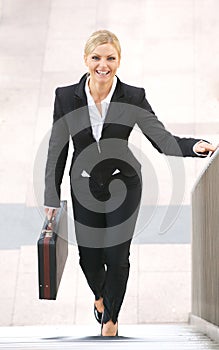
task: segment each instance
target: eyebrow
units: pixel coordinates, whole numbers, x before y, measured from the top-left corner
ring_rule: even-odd
[[[107,57],[114,56],[116,55],[113,53],[109,55],[107,55]],[[100,56],[102,56],[94,52],[93,55]]]

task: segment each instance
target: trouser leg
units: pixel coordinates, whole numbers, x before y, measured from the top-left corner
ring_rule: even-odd
[[[105,323],[110,320],[116,323],[118,316],[124,297],[129,274],[130,263],[129,262],[130,248],[131,240],[130,240],[119,245],[114,246],[105,248],[105,259],[107,267],[103,297],[104,303],[104,313],[103,322]]]
[[[112,319],[115,324],[124,298],[129,274],[130,263],[129,262],[130,248],[131,240],[112,247],[102,248],[88,248],[79,246],[80,265],[85,276],[88,284],[94,294],[96,300],[103,296],[105,309],[104,314],[104,323],[111,319]],[[105,263],[107,267],[107,271],[105,268]]]
[[[91,248],[78,246],[80,259],[80,265],[85,276],[88,284],[95,296],[96,301],[97,300],[101,297],[103,297],[104,292],[103,292],[105,281],[106,274],[104,262],[104,252],[103,248]]]
[[[122,303],[124,299],[129,273],[129,254],[130,246],[138,214],[141,195],[141,182],[135,177],[129,178],[118,175],[117,178],[125,182],[127,189],[127,194],[123,203],[116,210],[118,202],[120,204],[120,184],[118,183],[119,187],[115,189],[114,194],[109,201],[100,203],[105,205],[105,212],[97,213],[81,207],[73,197],[74,214],[75,220],[76,236],[79,247],[80,260],[80,264],[89,285],[95,296],[96,300],[102,296],[104,301],[105,308],[103,322],[106,323],[109,319],[116,323]],[[107,266],[105,272],[104,262]]]
[[[103,296],[103,291],[105,280],[106,270],[105,272],[103,242],[105,231],[105,225],[104,202],[95,200],[89,193],[89,178],[82,178],[72,183],[71,193],[72,197],[74,219],[76,238],[78,244],[79,256],[79,262],[88,284],[94,294],[96,300]]]
[[[127,192],[126,197],[122,204],[118,209],[119,210],[112,211],[112,207],[116,207],[115,204],[119,203],[120,189],[115,187],[115,194],[113,200],[106,205],[107,212],[106,217],[105,253],[105,258],[107,269],[104,290],[104,313],[103,322],[105,323],[111,319],[115,323],[116,323],[125,295],[129,273],[130,265],[129,260],[130,250],[130,246],[132,239],[139,210],[141,194],[141,183],[137,177],[128,178],[120,175],[116,177],[126,183]]]

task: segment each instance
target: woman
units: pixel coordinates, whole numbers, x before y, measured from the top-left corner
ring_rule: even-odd
[[[120,44],[115,34],[103,29],[92,34],[85,45],[84,60],[89,72],[77,84],[57,89],[54,110],[54,119],[47,160],[45,182],[45,212],[50,219],[55,208],[59,208],[60,194],[60,188],[68,152],[69,136],[72,138],[74,150],[70,172],[71,186],[76,235],[80,258],[80,264],[89,285],[95,297],[94,310],[95,317],[101,325],[101,336],[116,336],[118,332],[118,316],[124,298],[129,272],[129,251],[137,217],[141,195],[141,166],[128,147],[128,139],[131,131],[136,123],[158,151],[168,155],[193,157],[207,154],[215,151],[215,147],[204,141],[192,138],[180,138],[169,133],[155,115],[145,96],[144,89],[130,86],[121,82],[116,74],[120,64],[121,52]]]

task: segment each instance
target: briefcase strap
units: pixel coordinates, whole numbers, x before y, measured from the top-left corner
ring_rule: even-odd
[[[46,237],[44,240],[44,245],[45,243],[44,250],[44,298],[46,299],[50,299],[51,294],[50,277],[50,267],[49,269],[50,263],[49,264],[50,258],[50,249],[49,245],[50,237]]]

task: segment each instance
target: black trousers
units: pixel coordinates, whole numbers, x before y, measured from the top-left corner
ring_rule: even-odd
[[[122,303],[124,299],[129,273],[130,265],[129,260],[130,250],[130,246],[133,235],[138,214],[141,196],[141,179],[137,176],[129,177],[119,174],[114,175],[103,185],[90,178],[81,178],[71,182],[71,189],[76,237],[78,245],[80,261],[80,265],[90,287],[94,294],[96,300],[103,296],[104,310],[103,322],[105,323],[110,320],[116,323]]]

